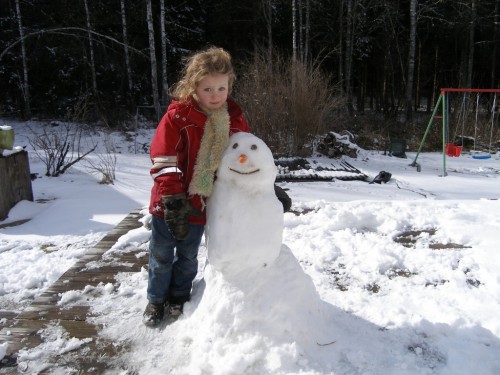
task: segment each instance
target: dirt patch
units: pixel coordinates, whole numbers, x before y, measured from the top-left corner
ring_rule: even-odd
[[[436,234],[438,228],[430,228],[432,229],[412,230],[406,231],[399,234],[394,238],[394,241],[401,244],[406,247],[410,248],[414,248],[418,240],[422,238],[424,235],[428,235],[432,242],[432,237]],[[470,248],[472,247],[461,244],[451,242],[447,243],[431,242],[433,243],[429,244],[429,248],[434,250],[457,249],[461,249]]]

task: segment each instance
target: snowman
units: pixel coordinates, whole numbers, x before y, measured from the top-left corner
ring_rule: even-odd
[[[277,171],[271,151],[262,140],[251,134],[242,132],[231,135],[228,147],[224,153],[218,169],[213,192],[207,203],[207,243],[209,263],[229,279],[270,266],[278,257],[281,249],[283,226],[283,210],[282,205],[275,195],[274,186]]]
[[[265,358],[255,359],[255,363],[250,366],[266,366],[264,373],[282,360],[287,362],[288,351],[279,349],[293,345],[296,357],[308,361],[322,361],[321,356],[330,355],[327,349],[318,350],[318,343],[332,342],[331,316],[325,303],[318,294],[311,278],[304,271],[289,247],[282,243],[284,221],[283,206],[275,195],[274,186],[277,171],[271,151],[262,140],[248,133],[238,133],[231,136],[218,169],[213,191],[207,203],[207,228],[206,232],[208,263],[204,270],[203,282],[198,285],[191,301],[185,308],[185,313],[192,318],[186,324],[199,336],[191,348],[193,356],[204,356],[208,347],[217,347],[216,353],[208,354],[207,362],[213,361],[212,356],[233,357],[233,350],[240,345],[247,351],[261,352]]]
[[[284,220],[283,206],[275,195],[274,184],[277,171],[271,151],[263,141],[249,133],[237,133],[230,137],[228,146],[222,156],[212,194],[207,202],[206,238],[208,262],[203,270],[203,276],[194,286],[191,300],[185,304],[183,317],[165,334],[179,341],[180,352],[172,353],[168,363],[174,368],[190,367],[178,373],[243,374],[305,373],[332,373],[331,359],[335,348],[328,344],[336,340],[330,306],[321,299],[310,276],[306,274],[289,247],[282,243]],[[197,364],[202,364],[203,370],[196,369]]]

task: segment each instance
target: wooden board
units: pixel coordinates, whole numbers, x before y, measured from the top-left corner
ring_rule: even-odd
[[[16,363],[17,352],[22,349],[30,349],[42,344],[44,340],[39,331],[50,326],[59,326],[72,338],[93,340],[73,351],[59,355],[48,360],[54,367],[71,369],[78,368],[81,373],[102,373],[109,368],[112,358],[125,349],[105,340],[98,335],[100,328],[90,323],[87,318],[92,316],[89,307],[83,298],[81,303],[76,302],[70,306],[61,306],[57,304],[63,293],[73,290],[81,291],[88,285],[94,286],[116,282],[115,276],[121,272],[139,272],[147,263],[148,257],[143,255],[144,249],[131,248],[124,252],[117,252],[103,260],[103,254],[111,248],[122,235],[142,225],[138,220],[141,216],[138,209],[132,212],[60,277],[51,287],[34,300],[32,304],[20,313],[5,311],[0,311],[0,319],[4,318],[3,323],[0,327],[0,342],[8,342],[7,354],[5,358],[5,365],[0,365],[0,374],[7,373],[7,367],[18,372],[29,372],[29,368],[23,369],[24,363]],[[98,262],[99,267],[88,267],[90,262]]]

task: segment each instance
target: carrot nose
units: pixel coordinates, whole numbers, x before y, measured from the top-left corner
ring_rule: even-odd
[[[242,154],[239,157],[239,162],[241,163],[245,163],[247,161],[248,157],[246,155]]]

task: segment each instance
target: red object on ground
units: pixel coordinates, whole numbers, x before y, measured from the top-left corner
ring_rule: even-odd
[[[447,143],[445,146],[445,151],[447,156],[454,157],[458,157],[461,155],[462,147],[463,146],[457,146],[452,143]]]

